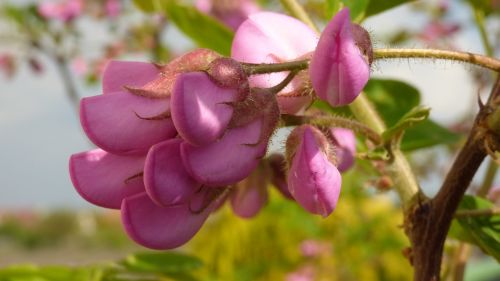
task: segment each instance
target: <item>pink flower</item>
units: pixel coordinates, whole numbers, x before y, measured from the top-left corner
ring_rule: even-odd
[[[249,15],[259,11],[259,7],[254,0],[235,0],[231,1],[219,0],[196,0],[196,7],[201,11],[208,14],[212,15],[220,20],[232,29],[235,30],[240,26],[242,22],[246,20]]]
[[[329,131],[332,143],[335,147],[335,153],[337,160],[337,167],[340,172],[346,171],[351,168],[354,163],[354,159],[356,151],[356,139],[354,134],[351,130],[342,128],[331,128]]]
[[[322,33],[319,41],[311,60],[309,71],[313,88],[318,96],[322,99],[329,102],[333,106],[342,106],[351,103],[360,93],[369,79],[371,58],[371,43],[367,32],[357,25],[351,23],[348,9],[344,8],[332,19]]]
[[[121,0],[107,0],[105,4],[105,10],[106,16],[110,17],[108,18],[113,18],[117,17],[120,13],[122,9],[122,5],[120,1]]]
[[[278,122],[279,112],[273,94],[263,89],[250,90],[241,66],[228,59],[222,59],[214,52],[200,49],[187,54],[163,66],[146,63],[111,61],[103,73],[103,95],[81,99],[81,122],[86,134],[100,149],[73,155],[70,160],[70,173],[73,184],[82,197],[94,204],[108,208],[121,209],[122,221],[129,236],[142,245],[156,249],[167,249],[177,247],[187,242],[200,228],[210,213],[221,204],[226,195],[227,186],[235,184],[249,176],[255,169],[266,152],[268,140]],[[241,187],[234,192],[233,201],[235,212],[243,216],[252,216],[265,203],[265,199],[252,189]]]
[[[44,1],[38,5],[38,11],[40,15],[48,19],[56,19],[60,20],[64,22],[69,22],[81,14],[83,10],[83,0],[66,0],[57,3]]]
[[[290,192],[298,203],[306,210],[314,214],[319,214],[326,218],[335,208],[339,197],[341,185],[341,177],[337,167],[333,165],[334,160],[331,155],[332,148],[327,139],[319,130],[309,125],[303,125],[294,129],[287,140],[287,157],[290,168],[288,174],[288,184]]]
[[[316,33],[303,23],[291,17],[285,15],[269,12],[260,12],[255,14],[250,15],[248,19],[238,28],[233,41],[231,53],[232,58],[242,62],[251,63],[275,63],[288,61],[298,59],[315,50],[318,39]],[[278,101],[281,113],[294,114],[303,111],[312,101],[311,92],[299,74],[289,85],[278,94]],[[250,85],[254,87],[269,88],[279,83],[287,76],[288,72],[281,72],[272,74],[256,75],[249,78]]]
[[[10,54],[0,54],[0,71],[4,72],[5,76],[8,78],[12,78],[14,75],[16,71],[16,64],[14,58],[14,56]]]
[[[269,177],[267,168],[263,161],[252,173],[252,174],[242,181],[235,185],[230,197],[231,201],[231,205],[234,213],[243,218],[250,218],[255,216],[264,206],[268,200],[268,195],[267,188]]]

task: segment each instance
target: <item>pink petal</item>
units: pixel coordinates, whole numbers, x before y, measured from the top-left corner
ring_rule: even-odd
[[[152,80],[158,77],[159,73],[160,73],[158,69],[154,64],[141,62],[117,61],[113,60],[108,63],[103,73],[102,82],[103,94],[105,94],[124,91],[124,86],[135,87],[141,87]]]
[[[236,89],[223,88],[219,87],[203,72],[192,72],[179,75],[175,83],[171,99],[171,112],[173,121],[178,132],[188,143],[199,146],[208,144],[219,138],[225,131],[233,113],[233,106],[224,103],[236,101],[238,94]]]
[[[232,46],[231,55],[234,59],[244,62],[251,63],[274,63],[288,61],[296,59],[310,52],[314,51],[318,40],[316,33],[303,23],[291,17],[285,15],[269,12],[260,12],[251,15],[238,29],[235,35]],[[257,75],[250,77],[250,82],[251,86],[265,88],[273,86],[282,81],[288,73],[285,72],[271,74]],[[297,108],[300,109],[310,100],[298,100],[293,101],[300,104],[292,106],[288,105],[279,105],[284,113],[294,114],[293,110]],[[294,91],[298,88],[300,83],[295,83],[295,78],[281,93],[290,93]],[[256,45],[254,42],[260,42]]]
[[[131,238],[138,243],[146,247],[153,249],[170,249],[178,247],[184,244],[192,238],[199,230],[213,209],[214,203],[211,204],[199,213],[195,213],[196,210],[192,210],[189,203],[164,207],[159,206],[152,202],[146,192],[124,199],[121,207],[122,221],[126,231]],[[204,194],[199,195],[204,197]]]
[[[327,156],[320,148],[310,127],[304,129],[302,141],[298,146],[292,161],[288,176],[288,182],[290,191],[297,202],[308,211],[314,214],[319,214],[326,217],[335,209],[340,192],[341,182],[341,177],[339,172],[335,166],[329,161]]]
[[[258,187],[244,186],[238,186],[236,190],[232,193],[231,200],[231,205],[234,213],[243,218],[251,218],[258,214],[258,213],[267,202],[268,198],[267,191],[262,189]]]
[[[151,99],[134,95],[126,92],[117,92],[104,95],[95,96],[85,98],[81,100],[80,109],[80,118],[83,129],[91,141],[99,147],[109,152],[118,154],[144,153],[154,144],[173,137],[177,134],[170,118],[166,118],[159,120],[146,120],[140,118],[149,118],[164,114],[169,111],[169,99]]]
[[[157,204],[165,206],[173,204],[186,203],[191,197],[202,185],[191,178],[182,164],[180,149],[180,145],[183,139],[171,139],[155,145],[149,150],[144,169],[144,181],[148,195]]]
[[[249,175],[257,165],[259,161],[265,154],[267,146],[267,141],[263,141],[257,145],[250,145],[258,143],[261,132],[262,121],[259,119],[247,125],[229,130],[220,140],[205,146],[197,147],[184,142],[181,146],[181,152],[183,163],[190,174],[198,181],[209,186],[224,186],[233,184],[243,179]]]
[[[356,151],[356,139],[354,134],[351,130],[342,128],[331,128],[330,132],[333,138],[336,149],[335,151],[338,162],[337,167],[340,172],[346,171],[351,168],[354,163],[354,159]]]
[[[370,70],[368,65],[355,42],[352,32],[352,26],[349,15],[349,11],[346,7],[338,13],[330,22],[322,33],[317,47],[311,60],[309,71],[310,71],[311,81],[316,94],[322,99],[327,101],[333,106],[342,106],[351,103],[360,93],[369,79]]]
[[[99,149],[93,150],[72,155],[69,163],[71,180],[77,191],[85,200],[96,205],[107,208],[119,209],[121,205],[122,199],[144,191],[144,185],[140,174],[143,169],[145,155],[135,156],[120,156],[111,154]]]

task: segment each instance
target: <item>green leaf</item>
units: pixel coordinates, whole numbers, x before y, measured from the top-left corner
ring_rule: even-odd
[[[383,139],[387,142],[397,136],[400,135],[407,129],[414,126],[416,124],[425,120],[429,117],[430,112],[430,108],[423,107],[421,106],[417,106],[412,109],[408,112],[394,125],[386,130],[382,135]]]
[[[340,0],[326,0],[325,3],[325,18],[327,19],[331,19],[335,13],[336,14],[340,9]]]
[[[187,273],[202,266],[202,262],[198,258],[173,252],[165,252],[159,253],[146,252],[142,253],[137,253],[129,256],[120,263],[129,270],[139,272],[143,272],[165,274],[170,276]]]
[[[500,262],[500,216],[496,215],[497,216],[472,216],[455,219],[466,232],[468,237],[472,238],[473,242],[478,246],[486,253],[494,257],[498,261]],[[467,210],[488,209],[494,207],[494,203],[479,197],[465,195],[460,203],[459,210]]]
[[[388,128],[394,127],[400,119],[412,109],[420,104],[420,93],[415,87],[403,82],[395,80],[370,79],[364,90],[367,96],[374,104]],[[439,144],[450,144],[455,142],[459,139],[459,135],[453,133],[429,119],[427,119],[412,127],[406,130],[401,145],[401,149],[406,150],[411,150],[433,146]]]
[[[351,19],[355,22],[360,22],[365,16],[366,10],[370,3],[370,0],[341,0],[345,6],[346,7],[348,7],[350,11],[350,15]]]
[[[98,268],[86,267],[75,268],[66,266],[46,266],[40,267],[32,265],[18,265],[0,269],[0,281],[65,281],[69,280],[76,281],[81,281],[100,280],[99,274],[102,270]]]
[[[382,0],[384,1],[378,0],[370,0],[365,13],[365,17],[368,17],[388,10],[398,6],[404,4],[415,1],[416,0]]]
[[[234,34],[230,29],[215,19],[201,12],[194,7],[181,4],[173,0],[162,0],[162,9],[165,14],[181,31],[195,42],[201,47],[208,48],[218,52],[223,55],[230,55],[231,44]]]
[[[155,7],[156,3],[154,3],[159,1],[153,0],[133,0],[133,4],[142,11],[148,13],[152,13],[157,11],[156,6]]]

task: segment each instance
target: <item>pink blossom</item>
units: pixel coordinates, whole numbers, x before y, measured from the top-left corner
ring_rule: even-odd
[[[250,176],[235,185],[230,197],[231,201],[231,206],[235,214],[243,218],[250,218],[255,216],[261,210],[268,200],[268,196],[267,187],[269,178],[268,171],[265,165],[262,161],[259,166],[254,170]]]
[[[251,15],[237,30],[233,41],[231,53],[232,58],[242,62],[251,63],[275,63],[289,61],[298,59],[315,50],[318,39],[316,33],[303,23],[291,17],[285,15],[269,12],[260,12]],[[312,97],[304,84],[305,79],[301,79],[300,73],[294,80],[278,94],[278,102],[280,107],[281,113],[294,114],[303,111],[312,101]],[[254,87],[269,88],[279,83],[287,76],[287,72],[276,73],[260,75],[256,75],[249,78],[250,85]]]
[[[86,74],[88,70],[88,65],[84,58],[80,57],[76,57],[71,63],[71,68],[74,73],[80,76],[82,76]]]
[[[346,171],[351,168],[354,163],[354,159],[356,151],[356,139],[354,134],[351,130],[342,128],[331,128],[329,131],[332,143],[335,147],[335,153],[337,160],[337,167],[340,172]]]
[[[196,0],[196,7],[201,11],[208,14],[212,15],[220,20],[232,29],[235,30],[240,26],[242,22],[246,20],[249,15],[259,11],[260,9],[254,0],[234,0],[230,1],[222,0]]]
[[[287,157],[290,167],[288,174],[288,183],[290,192],[298,203],[306,210],[314,214],[319,214],[326,218],[335,208],[339,197],[341,185],[341,177],[337,167],[333,165],[334,160],[331,155],[332,148],[327,139],[319,130],[309,125],[303,125],[294,129],[287,140]]]
[[[122,9],[122,5],[120,1],[121,0],[107,0],[105,4],[105,11],[107,16],[111,18],[113,18],[117,17],[120,13]]]
[[[44,1],[38,5],[38,11],[40,15],[48,19],[57,19],[62,21],[67,22],[71,21],[82,13],[83,9],[83,0],[65,0],[58,2],[52,2]]]
[[[369,79],[371,58],[371,43],[367,32],[360,27],[351,23],[348,9],[344,8],[330,21],[325,29],[322,33],[319,41],[311,60],[309,71],[313,88],[318,96],[323,100],[327,101],[333,106],[342,106],[351,103],[360,93]]]
[[[10,54],[0,54],[0,71],[4,72],[4,73],[7,78],[12,78],[14,75],[16,70],[16,66],[14,58],[14,56]]]

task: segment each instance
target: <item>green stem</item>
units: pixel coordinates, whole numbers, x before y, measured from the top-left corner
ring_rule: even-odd
[[[295,0],[280,0],[281,3],[286,10],[295,17],[303,22],[313,29],[315,32],[319,33],[319,30],[314,23],[307,13],[299,3]]]
[[[393,160],[388,167],[388,171],[394,182],[394,187],[398,194],[402,202],[404,210],[412,203],[420,193],[420,188],[409,164],[404,155],[399,149],[392,150]],[[386,126],[374,107],[366,97],[364,93],[362,93],[349,106],[356,119],[372,128],[377,134],[381,134],[385,131]]]
[[[490,159],[488,165],[486,173],[483,182],[481,186],[477,192],[477,195],[481,197],[486,197],[487,194],[491,187],[492,187],[495,176],[498,169],[498,165],[497,164],[494,160]]]
[[[410,58],[423,58],[438,59],[451,60],[465,62],[473,64],[487,68],[495,71],[500,73],[500,60],[490,57],[472,53],[466,52],[462,52],[445,50],[427,49],[374,49],[374,59]]]
[[[241,63],[242,66],[245,72],[248,76],[259,74],[263,74],[270,73],[286,71],[298,71],[306,69],[309,67],[309,59],[303,59],[305,60],[291,61],[282,63],[264,64],[259,64]]]
[[[306,116],[286,115],[282,115],[282,119],[287,126],[292,126],[304,124],[311,124],[319,127],[326,128],[337,127],[350,129],[356,133],[364,136],[372,141],[376,145],[380,145],[384,142],[382,138],[378,133],[368,126],[355,120],[343,117],[335,116]]]
[[[454,217],[457,218],[473,217],[482,216],[493,216],[500,215],[500,207],[492,207],[494,208],[486,209],[464,210],[457,210]]]
[[[476,24],[479,30],[481,40],[485,49],[486,55],[492,57],[494,52],[492,47],[489,41],[487,33],[485,28],[484,17],[484,12],[473,5],[472,5],[473,10]]]

